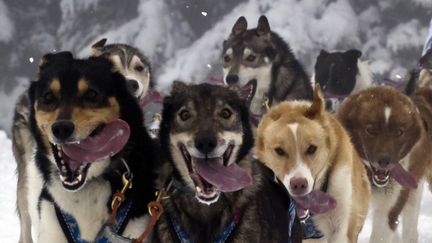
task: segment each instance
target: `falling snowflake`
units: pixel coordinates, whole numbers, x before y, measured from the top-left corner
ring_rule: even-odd
[[[207,16],[207,12],[203,11],[200,13],[204,16]]]
[[[211,64],[207,64],[208,69],[209,68],[212,68]]]
[[[33,63],[34,62],[34,58],[32,57],[30,57],[29,60],[30,63]]]
[[[401,75],[397,74],[396,75],[395,74],[396,78],[401,79],[402,78]]]

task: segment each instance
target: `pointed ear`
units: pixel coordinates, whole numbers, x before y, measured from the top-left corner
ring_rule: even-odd
[[[346,55],[347,54],[354,57],[358,59],[359,58],[361,57],[362,53],[360,50],[355,49],[351,49],[351,50],[346,51]]]
[[[246,31],[247,29],[247,21],[245,17],[243,16],[241,16],[236,22],[233,27],[232,30],[232,35],[238,35]]]
[[[307,118],[311,119],[315,119],[321,116],[325,109],[325,102],[322,94],[321,91],[320,85],[317,83],[315,86],[314,90],[313,101],[311,106],[306,110],[305,115]]]
[[[183,82],[184,81],[175,80],[172,85],[171,94],[172,95],[187,92],[188,90],[188,85]]]
[[[266,17],[266,16],[263,15],[259,18],[257,27],[256,29],[257,35],[261,36],[270,33],[270,28],[268,20]]]
[[[326,51],[327,50],[321,49],[320,54],[319,52],[318,58],[325,57],[326,57],[330,54]]]
[[[92,55],[95,56],[99,56],[102,52],[107,40],[108,39],[104,38],[100,40],[95,43],[91,46]]]
[[[63,52],[51,53],[47,54],[43,56],[41,60],[39,62],[39,69],[42,69],[46,67],[53,62],[68,62],[73,59],[73,56],[71,52],[65,51],[61,51]]]

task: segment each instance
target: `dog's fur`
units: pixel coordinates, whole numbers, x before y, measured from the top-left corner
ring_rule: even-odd
[[[258,136],[256,146],[256,152],[259,159],[272,169],[288,190],[293,197],[307,195],[313,190],[321,190],[325,181],[328,181],[327,193],[337,200],[337,207],[323,214],[312,215],[312,218],[328,243],[339,243],[356,242],[365,220],[368,209],[370,194],[370,187],[366,172],[353,146],[347,133],[340,123],[324,109],[324,101],[318,84],[315,88],[313,103],[302,101],[292,101],[284,102],[272,108],[268,114],[264,116],[262,121],[258,128]],[[303,195],[295,195],[299,193],[293,191],[293,181],[303,177],[307,182],[304,188]]]
[[[425,130],[429,136],[429,140],[432,141],[432,88],[424,87],[425,88],[420,88],[412,97],[413,102],[414,102],[419,110],[423,123]],[[429,174],[428,179],[429,185],[429,189],[432,193],[432,168],[429,168]]]
[[[31,222],[28,211],[28,205],[26,196],[28,188],[27,181],[27,172],[26,165],[30,161],[35,150],[35,143],[34,138],[30,130],[29,118],[30,110],[30,103],[28,95],[28,90],[19,97],[15,107],[15,112],[13,120],[12,132],[13,150],[15,159],[17,163],[18,182],[17,185],[17,209],[20,220],[21,231],[20,236],[20,242],[31,242],[30,227],[31,229]],[[128,86],[128,90],[134,94],[139,99],[144,96],[153,85],[150,75],[150,67],[146,58],[135,48],[125,44],[115,44],[105,45],[107,39],[102,39],[92,45],[92,51],[93,55],[107,58],[113,62],[117,70],[125,76],[129,76]],[[139,72],[133,68],[143,65],[143,71]],[[139,88],[135,89],[133,84],[135,80],[139,82]],[[125,65],[127,60],[129,65]]]
[[[131,93],[135,95],[138,99],[142,99],[154,85],[154,84],[151,78],[151,70],[149,61],[137,48],[124,44],[110,44],[106,45],[106,39],[104,38],[93,44],[91,48],[93,56],[104,56],[112,61],[117,71],[124,75],[127,81],[127,86]]]
[[[284,188],[277,185],[264,167],[252,159],[249,151],[253,145],[253,138],[249,118],[248,109],[244,101],[233,91],[225,87],[207,84],[195,85],[186,85],[176,81],[172,88],[171,95],[165,98],[160,134],[161,145],[171,163],[173,172],[169,174],[173,179],[174,190],[168,190],[170,198],[163,201],[166,210],[159,222],[153,239],[158,242],[177,242],[177,237],[173,228],[171,217],[177,215],[179,223],[193,242],[211,242],[219,236],[235,212],[242,212],[241,220],[228,238],[228,242],[288,242],[287,208],[290,200]],[[233,145],[231,156],[224,159],[224,163],[241,167],[252,175],[253,184],[233,192],[221,192],[213,186],[218,194],[215,199],[205,199],[198,189],[199,185],[191,176],[197,172],[194,167],[203,162],[194,156],[204,156],[202,144],[215,139],[205,158],[219,155],[211,155],[220,149],[225,154],[227,145]],[[301,242],[301,232],[297,221],[294,228],[293,242]],[[192,156],[188,160],[184,153]],[[182,147],[189,152],[183,152]]]
[[[35,239],[39,242],[68,242],[61,228],[54,209],[54,203],[62,210],[73,216],[77,222],[82,239],[93,241],[96,235],[109,216],[111,197],[114,192],[122,188],[121,175],[126,170],[121,158],[125,160],[134,176],[132,188],[126,192],[126,199],[133,201],[128,222],[122,234],[131,237],[136,237],[144,230],[147,220],[146,203],[153,199],[155,175],[153,171],[157,161],[157,150],[142,125],[142,114],[136,99],[128,91],[124,77],[114,69],[110,61],[101,57],[94,57],[83,60],[74,59],[69,51],[44,56],[41,66],[38,80],[32,84],[29,90],[30,104],[30,114],[29,123],[36,146],[36,151],[31,161],[20,161],[19,164],[24,165],[25,169],[19,177],[27,180],[27,204]],[[73,142],[85,138],[95,131],[97,137],[97,127],[101,124],[106,124],[117,119],[122,119],[129,125],[131,134],[124,148],[114,156],[92,163],[86,172],[81,172],[84,182],[77,188],[66,187],[65,181],[61,178],[59,156],[53,152],[68,141]],[[54,125],[65,121],[73,123],[75,127],[71,136],[66,140],[59,139],[54,130]],[[30,229],[23,228],[29,232],[22,232],[28,237]],[[71,170],[69,164],[62,169]],[[52,145],[57,142],[61,145]]]
[[[269,22],[265,16],[260,16],[258,23],[257,28],[251,29],[247,29],[247,22],[244,17],[240,17],[234,25],[231,33],[226,41],[224,41],[222,57],[223,61],[224,82],[229,85],[236,85],[243,86],[252,79],[257,79],[257,89],[250,108],[253,114],[262,114],[266,112],[263,102],[264,98],[269,98],[270,104],[276,104],[284,100],[301,99],[312,99],[312,90],[308,76],[300,63],[296,58],[287,43],[277,34],[270,30]]]
[[[353,143],[363,161],[368,169],[368,173],[373,186],[373,202],[374,206],[372,234],[369,242],[392,242],[397,225],[399,213],[402,212],[402,219],[403,227],[402,242],[417,242],[418,238],[417,225],[419,213],[420,202],[422,194],[423,182],[422,178],[430,165],[431,159],[430,149],[432,145],[424,127],[421,117],[417,108],[410,98],[393,88],[381,86],[362,91],[348,98],[342,105],[338,114],[339,119],[352,136]],[[402,165],[417,181],[418,185],[417,189],[410,190],[401,186],[394,178],[390,176],[393,169],[399,166],[398,164]],[[385,172],[384,176],[380,176],[380,171]]]
[[[314,69],[315,71],[312,77],[312,83],[319,83],[323,90],[324,96],[327,100],[326,104],[326,108],[332,111],[336,110],[340,102],[339,101],[342,97],[346,97],[361,90],[368,88],[372,85],[372,76],[369,70],[367,61],[361,61],[360,58],[362,54],[359,50],[352,49],[342,52],[328,52],[324,50],[321,50],[317,58]]]

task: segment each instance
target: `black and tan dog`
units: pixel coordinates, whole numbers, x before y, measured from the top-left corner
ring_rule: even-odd
[[[157,162],[157,150],[143,126],[141,110],[136,100],[127,89],[125,79],[120,73],[113,71],[113,64],[103,57],[94,57],[82,60],[74,59],[70,52],[62,52],[44,56],[40,68],[38,80],[32,83],[29,92],[31,111],[29,121],[32,134],[36,142],[36,150],[32,161],[28,163],[25,170],[28,183],[27,193],[29,213],[36,242],[99,242],[98,232],[108,220],[111,210],[111,201],[115,191],[122,189],[122,175],[132,180],[133,186],[125,192],[126,200],[121,207],[114,223],[114,227],[118,234],[130,237],[137,237],[144,230],[147,220],[146,204],[153,196],[154,168]]]
[[[274,176],[259,163],[252,159],[250,151],[254,142],[246,103],[236,92],[226,87],[205,84],[188,86],[180,82],[175,82],[170,96],[165,98],[160,135],[161,146],[165,152],[172,167],[172,172],[168,174],[167,187],[169,198],[163,201],[166,210],[159,222],[153,238],[157,242],[288,242],[289,237],[295,242],[301,242],[297,223],[293,226],[294,215],[289,214],[290,199],[285,189],[274,182]]]

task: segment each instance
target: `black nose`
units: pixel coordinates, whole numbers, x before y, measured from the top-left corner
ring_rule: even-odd
[[[215,149],[217,145],[217,141],[215,137],[211,136],[201,136],[196,139],[195,140],[195,147],[202,153],[207,154],[211,152]]]
[[[378,163],[380,167],[384,169],[387,168],[391,161],[391,158],[388,156],[382,156],[378,159]]]
[[[227,76],[226,79],[226,83],[229,84],[233,84],[237,83],[239,79],[238,75],[235,75],[231,74]]]
[[[74,131],[74,125],[71,121],[65,120],[61,120],[56,122],[52,125],[52,132],[55,137],[56,138],[62,141],[67,139],[71,137]]]
[[[137,80],[130,79],[128,80],[127,81],[127,86],[129,91],[133,93],[137,91],[139,88],[139,84]]]

